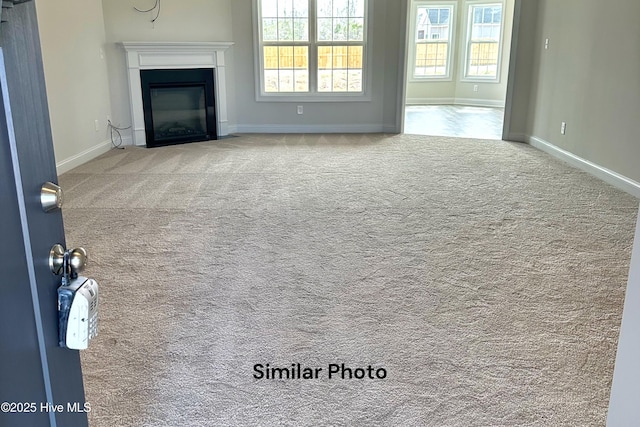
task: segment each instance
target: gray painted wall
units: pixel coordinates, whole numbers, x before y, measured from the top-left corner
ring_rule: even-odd
[[[637,51],[640,44],[640,26],[637,21],[640,16],[640,2],[636,0],[612,0],[604,3],[600,0],[539,0],[538,25],[533,41],[530,96],[525,134],[541,139],[582,158],[640,182],[640,169],[637,164],[640,157],[640,56]],[[564,120],[567,124],[567,135],[560,135],[560,125]],[[544,50],[545,38],[550,38],[550,49]],[[516,116],[514,121],[523,119]]]
[[[253,37],[252,0],[234,0],[232,4],[233,33],[236,88],[237,123],[235,130],[241,132],[370,132],[395,131],[397,127],[395,113],[398,88],[398,73],[404,66],[398,61],[401,19],[398,0],[370,0],[373,4],[373,15],[370,19],[373,31],[371,42],[373,46],[373,64],[371,101],[363,102],[256,102]],[[304,115],[296,115],[296,105],[304,105]]]
[[[51,125],[58,171],[62,172],[85,162],[110,148],[106,119],[111,111],[106,59],[103,52],[105,34],[101,0],[62,0],[54,2],[43,0],[37,0],[36,5],[44,66]],[[82,19],[70,18],[82,15]]]

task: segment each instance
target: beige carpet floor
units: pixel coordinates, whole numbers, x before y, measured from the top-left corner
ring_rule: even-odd
[[[133,148],[114,150],[59,177],[66,196],[64,216],[69,246],[85,245],[91,259],[86,273],[101,284],[100,335],[82,355],[91,426],[604,426],[638,204],[637,200],[528,146],[509,142],[401,135],[243,135],[236,138],[153,149]],[[322,368],[317,379],[255,379],[255,364]],[[328,373],[330,364],[385,370],[385,379],[342,379]]]

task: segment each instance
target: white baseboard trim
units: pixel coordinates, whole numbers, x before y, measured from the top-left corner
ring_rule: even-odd
[[[406,98],[406,105],[453,105],[455,102],[455,98]]]
[[[538,137],[528,136],[527,141],[530,145],[543,151],[578,168],[640,199],[640,183],[639,183],[616,172],[596,164],[588,160],[582,158],[570,152],[560,148]]]
[[[107,140],[79,153],[56,164],[57,174],[59,175],[66,172],[87,162],[110,150],[112,146],[111,141]]]
[[[245,124],[243,125],[229,126],[229,133],[263,133],[302,134],[307,133],[311,134],[322,133],[382,133],[390,126],[385,126],[381,124],[335,125],[330,125],[326,124],[320,125],[276,125],[272,124],[258,125],[251,125]],[[393,124],[393,131],[397,127]]]
[[[485,99],[461,98],[407,98],[406,105],[460,105],[484,107],[501,108],[505,108],[505,101]]]
[[[479,107],[504,108],[505,106],[505,101],[503,100],[477,99],[469,98],[456,98],[454,101],[454,105],[478,106]]]

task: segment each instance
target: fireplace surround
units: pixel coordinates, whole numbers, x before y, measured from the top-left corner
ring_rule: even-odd
[[[210,70],[213,76],[215,119],[215,127],[216,137],[228,136],[226,73],[224,52],[234,43],[228,42],[120,42],[126,53],[126,59],[132,122],[132,136],[134,145],[143,146],[147,144],[147,130],[145,126],[145,121],[143,104],[141,70],[162,70],[199,69]]]

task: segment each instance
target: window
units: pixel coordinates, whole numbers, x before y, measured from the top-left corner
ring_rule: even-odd
[[[413,77],[417,79],[424,78],[449,78],[451,65],[451,48],[454,17],[454,5],[445,5],[417,3],[414,12],[414,37],[413,62],[414,66]]]
[[[260,96],[269,96],[350,95],[363,95],[365,91],[366,14],[367,0],[257,0]]]
[[[498,74],[500,59],[503,8],[502,4],[473,4],[469,6],[469,24],[467,38],[467,45],[465,69],[465,77],[472,79],[498,79]]]

